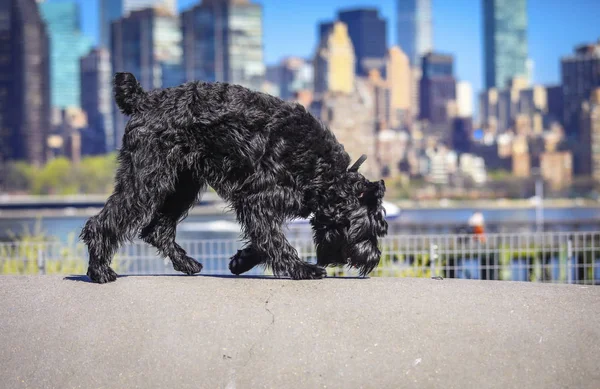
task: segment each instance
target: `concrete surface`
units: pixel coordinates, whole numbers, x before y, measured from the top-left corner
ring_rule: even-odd
[[[30,276],[0,276],[0,388],[413,388],[600,388],[600,288],[592,286],[547,285],[509,282],[417,279],[328,279],[317,281],[296,281],[259,278],[194,276],[140,276],[120,277],[115,284],[100,285],[88,283],[86,277]]]

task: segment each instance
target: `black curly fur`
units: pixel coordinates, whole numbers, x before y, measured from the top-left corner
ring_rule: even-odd
[[[233,274],[241,274],[258,265],[269,266],[277,277],[286,275],[294,279],[322,278],[326,273],[323,266],[347,264],[358,268],[364,277],[377,265],[380,257],[377,238],[388,234],[382,204],[385,188],[384,181],[370,182],[355,168],[349,170],[350,158],[331,131],[301,106],[236,85],[221,83],[189,82],[177,87],[144,92],[132,73],[117,73],[114,80],[115,98],[120,109],[131,116],[125,128],[114,189],[101,212],[88,220],[80,235],[89,250],[89,278],[98,283],[114,281],[117,275],[108,266],[120,244],[137,236],[157,248],[161,254],[170,258],[176,270],[189,274],[199,273],[202,267],[175,242],[176,227],[209,184],[234,210],[248,244],[231,259],[230,269]],[[285,222],[298,217],[310,217],[317,249],[317,266],[303,262],[282,232]]]

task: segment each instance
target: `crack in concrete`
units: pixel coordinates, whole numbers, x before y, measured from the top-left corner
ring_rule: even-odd
[[[275,322],[275,316],[273,312],[268,308],[268,305],[275,292],[276,291],[272,291],[266,299],[264,304],[264,308],[272,317],[271,321],[260,338],[251,345],[248,352],[249,355],[247,360],[242,367],[246,367],[252,358],[254,354],[254,349],[257,344],[268,334],[270,327],[271,329]],[[281,288],[285,287],[283,284]]]
[[[275,322],[275,316],[271,310],[267,307],[270,299],[272,297],[273,293],[271,293],[268,297],[265,303],[264,309],[271,314],[272,318],[271,324],[272,326]]]

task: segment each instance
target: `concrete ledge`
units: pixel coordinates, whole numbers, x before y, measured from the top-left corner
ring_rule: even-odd
[[[0,276],[0,387],[13,388],[453,388],[600,388],[600,288],[591,286],[549,285],[507,282],[415,279],[327,279],[319,281],[298,281],[240,277],[132,276],[119,278],[115,284],[99,285],[88,283],[86,277],[24,276],[20,277]]]

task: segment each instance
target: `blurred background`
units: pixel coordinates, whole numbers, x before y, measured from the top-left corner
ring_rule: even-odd
[[[117,112],[110,87],[114,71],[133,72],[145,88],[164,88],[192,80],[221,81],[239,84],[304,105],[330,127],[354,160],[366,153],[364,173],[373,179],[385,178],[387,187],[386,202],[391,234],[465,232],[474,213],[494,232],[539,231],[582,231],[598,229],[600,212],[600,3],[595,0],[547,1],[541,0],[303,0],[0,0],[0,241],[14,241],[42,234],[43,239],[74,240],[88,217],[98,212],[111,190],[126,117]],[[237,238],[240,229],[219,198],[210,190],[180,226],[177,235],[183,239]],[[311,237],[307,222],[302,220],[290,223],[290,235]]]

